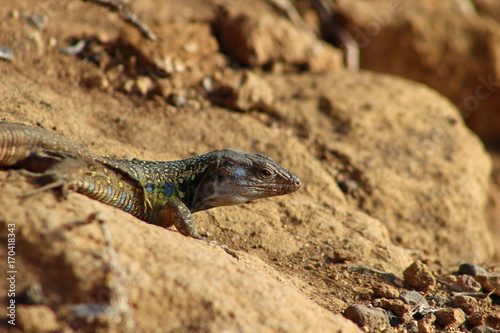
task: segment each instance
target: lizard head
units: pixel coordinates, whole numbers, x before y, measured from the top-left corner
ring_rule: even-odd
[[[197,185],[196,194],[190,208],[192,212],[208,209],[213,207],[233,205],[262,198],[288,194],[297,191],[301,185],[299,178],[294,174],[275,162],[268,156],[260,154],[255,154],[232,149],[224,149],[212,152],[216,158],[212,166]]]

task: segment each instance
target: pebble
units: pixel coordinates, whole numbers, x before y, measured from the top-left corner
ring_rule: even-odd
[[[421,333],[432,333],[436,332],[436,331],[434,324],[435,320],[436,322],[436,317],[433,313],[429,313],[425,315],[424,316],[424,317],[418,320],[418,332]]]
[[[36,13],[32,13],[30,14],[24,15],[24,19],[34,27],[39,30],[41,30],[44,28],[48,21],[48,17],[49,16]]]
[[[390,327],[389,319],[387,313],[383,310],[379,308],[375,308],[366,306],[365,305],[355,304],[356,305],[351,305],[344,310],[343,316],[349,319],[355,323],[360,327],[366,328],[370,331],[382,331]]]
[[[475,276],[479,274],[486,274],[487,272],[482,267],[475,265],[466,263],[459,265],[459,269],[458,274],[463,274],[473,276]]]
[[[432,274],[429,268],[419,260],[417,260],[404,271],[404,278],[406,283],[412,287],[426,292],[434,289],[436,285],[436,280]]]
[[[58,320],[56,315],[50,307],[46,305],[40,304],[35,305],[18,305],[17,309],[17,322],[21,330],[25,332],[53,332],[60,331],[61,327],[59,325]]]
[[[211,77],[205,76],[202,80],[202,85],[203,89],[207,92],[212,92],[214,89],[214,83],[212,78]]]
[[[191,53],[195,53],[198,49],[198,44],[194,42],[190,43],[183,45],[183,48],[186,52]]]
[[[411,306],[414,306],[418,304],[423,306],[425,307],[429,307],[429,303],[428,302],[423,295],[418,292],[414,291],[404,291],[400,293],[399,299],[403,300],[405,303]]]
[[[154,89],[154,82],[150,77],[146,76],[139,76],[135,81],[135,85],[137,89],[142,96],[147,96],[150,90]]]
[[[483,311],[479,311],[474,313],[470,315],[467,319],[468,323],[473,326],[477,326],[484,325],[490,327],[492,327],[498,329],[500,328],[500,313],[489,312],[487,311]]]
[[[477,311],[478,307],[478,300],[473,297],[462,295],[456,295],[453,300],[452,306],[456,308],[458,308],[462,309],[465,313],[469,315]]]
[[[466,319],[465,313],[462,309],[456,308],[446,308],[444,309],[440,309],[435,312],[436,318],[439,324],[443,326],[447,326],[450,325],[454,327],[458,327],[465,323]]]
[[[391,286],[387,284],[381,284],[374,286],[372,289],[374,296],[378,297],[382,297],[392,299],[398,298],[399,294],[398,290],[394,287]]]
[[[183,95],[174,93],[170,95],[168,99],[170,104],[177,107],[182,107],[186,105],[187,103],[187,98]]]
[[[471,333],[498,333],[498,330],[497,330],[485,325],[479,325],[481,326],[477,326],[472,329]]]
[[[481,284],[483,288],[490,292],[493,291],[493,294],[500,296],[500,273],[485,273],[483,274],[479,274],[475,276],[475,279]]]
[[[447,275],[443,276],[440,280],[446,283],[453,291],[460,292],[470,292],[475,293],[480,291],[482,287],[480,283],[476,281],[473,276],[468,275],[465,274],[457,276],[453,275]]]
[[[0,45],[0,58],[2,59],[9,60],[13,60],[14,58],[13,52],[11,50],[6,47],[2,45]]]
[[[337,182],[338,185],[344,194],[350,194],[359,190],[359,186],[357,182],[355,180],[351,179],[347,179],[345,180],[341,180]]]
[[[411,320],[411,312],[412,308],[410,305],[406,304],[402,300],[398,299],[390,299],[382,298],[375,301],[374,304],[375,306],[380,307],[387,310],[390,310],[399,317],[401,317],[405,322]]]

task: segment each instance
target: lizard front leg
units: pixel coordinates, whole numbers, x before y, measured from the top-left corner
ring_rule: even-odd
[[[234,251],[230,249],[225,245],[219,245],[215,242],[211,242],[204,238],[197,232],[195,223],[189,209],[186,206],[183,202],[179,200],[180,201],[173,201],[166,204],[164,208],[160,211],[159,215],[160,225],[165,226],[169,226],[173,224],[180,233],[186,236],[189,236],[193,238],[202,240],[208,243],[214,243],[212,244],[218,246],[221,248],[227,253],[239,260],[238,254]]]
[[[190,211],[183,202],[179,200],[169,201],[159,213],[159,224],[163,226],[169,226],[173,224],[180,233],[186,236],[192,237],[196,239],[203,239],[196,230],[196,226],[192,217]]]

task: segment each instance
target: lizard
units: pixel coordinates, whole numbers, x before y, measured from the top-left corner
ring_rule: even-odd
[[[288,194],[297,191],[302,184],[299,178],[267,156],[233,149],[220,149],[202,155],[175,161],[146,161],[135,158],[131,160],[106,157],[93,153],[77,142],[58,134],[44,129],[16,123],[0,122],[0,168],[9,169],[19,169],[33,177],[41,186],[26,194],[27,196],[49,190],[58,190],[65,199],[70,191],[77,192],[125,211],[146,222],[167,228],[173,225],[181,234],[197,239],[204,239],[197,231],[192,214],[201,211],[220,206],[234,205],[262,198]]]

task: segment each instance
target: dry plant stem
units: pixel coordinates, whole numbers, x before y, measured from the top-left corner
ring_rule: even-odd
[[[355,71],[359,69],[359,47],[354,39],[335,17],[337,11],[335,2],[332,0],[315,0],[315,8],[319,15],[321,20],[330,34],[340,41],[342,47],[345,53],[345,58],[347,66],[350,70]]]
[[[133,14],[128,8],[126,4],[121,1],[103,0],[83,0],[81,1],[95,3],[111,10],[118,13],[122,18],[124,20],[134,26],[146,37],[156,42],[157,38],[155,33],[143,22],[139,19],[137,15]]]

